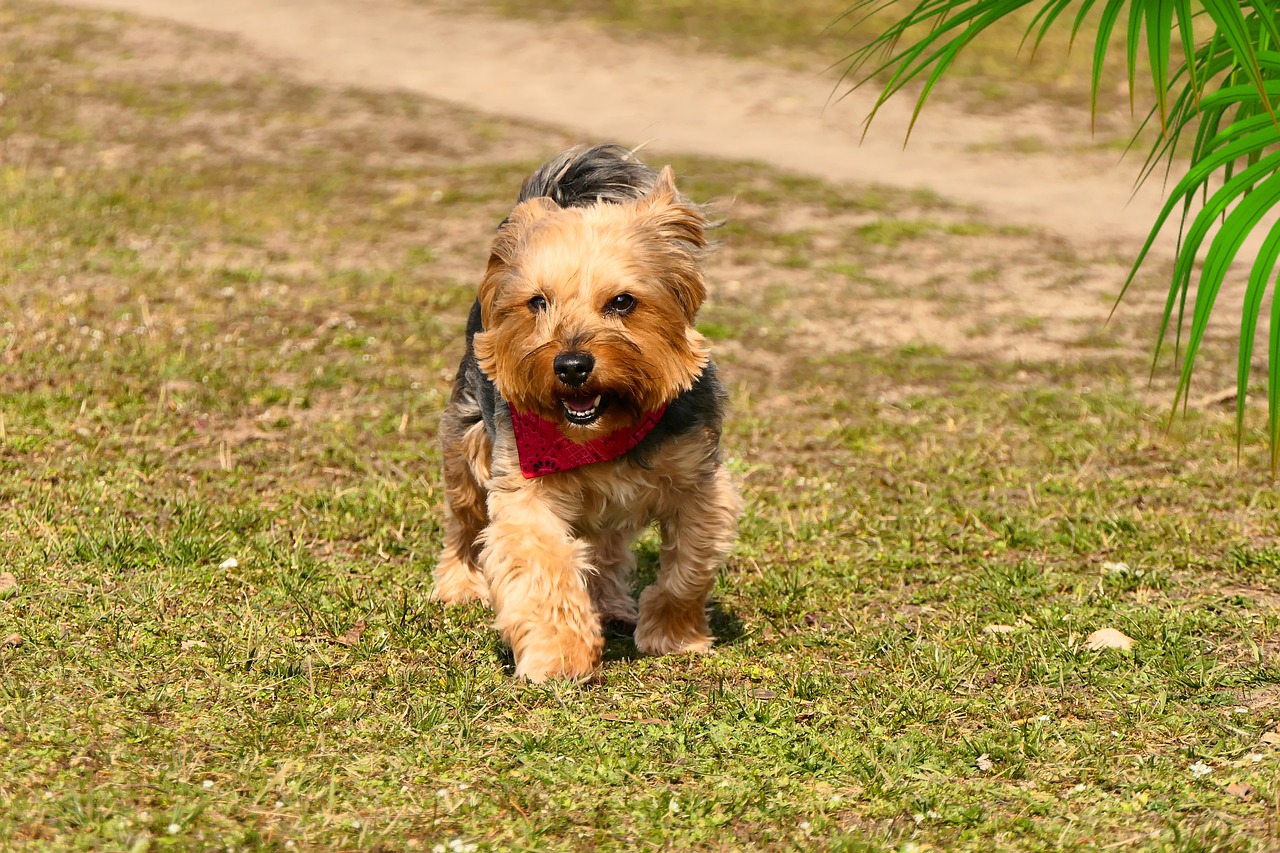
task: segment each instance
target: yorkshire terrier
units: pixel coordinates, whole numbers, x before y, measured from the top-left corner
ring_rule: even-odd
[[[567,150],[539,168],[523,183],[515,207],[499,227],[466,329],[466,349],[441,426],[445,489],[445,547],[434,573],[433,597],[447,603],[486,601],[496,610],[495,626],[513,649],[516,675],[532,681],[592,678],[600,664],[604,623],[633,624],[636,647],[643,653],[706,652],[711,646],[706,599],[734,539],[740,502],[718,449],[727,397],[694,318],[707,293],[700,261],[706,246],[707,215],[677,191],[670,166],[657,173],[625,148],[611,145]],[[638,533],[655,520],[662,538],[659,575],[635,602],[629,588],[636,561],[630,547]]]

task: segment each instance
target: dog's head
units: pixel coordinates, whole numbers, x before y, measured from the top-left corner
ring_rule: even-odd
[[[695,315],[707,293],[698,257],[706,245],[704,212],[679,198],[670,167],[664,168],[651,191],[633,201],[562,208],[546,197],[518,204],[498,233],[479,292],[484,329],[473,341],[480,366],[516,411],[537,413],[556,422],[567,437],[583,440],[630,425],[690,388],[709,360],[706,342],[693,326]]]

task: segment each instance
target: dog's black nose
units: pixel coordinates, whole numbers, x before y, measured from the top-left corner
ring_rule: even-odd
[[[590,354],[581,352],[560,353],[554,360],[553,366],[557,376],[564,384],[574,387],[581,386],[588,379],[594,366],[594,359]]]

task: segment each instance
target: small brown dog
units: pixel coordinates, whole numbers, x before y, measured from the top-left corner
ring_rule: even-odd
[[[740,502],[718,452],[726,396],[693,319],[707,293],[699,261],[708,222],[702,210],[676,192],[670,166],[657,173],[619,145],[569,150],[545,164],[524,182],[517,205],[499,229],[467,328],[467,347],[441,427],[445,485],[445,548],[435,571],[433,597],[448,603],[488,600],[496,611],[495,624],[514,651],[517,675],[533,681],[589,678],[600,664],[604,621],[634,623],[636,646],[647,654],[708,650],[712,643],[705,610],[707,596],[734,538]],[[635,603],[628,588],[636,560],[629,547],[642,528],[657,520],[662,542],[658,579]]]

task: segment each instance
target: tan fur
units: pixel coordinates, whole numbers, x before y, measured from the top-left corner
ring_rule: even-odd
[[[456,391],[442,425],[446,489],[445,550],[436,570],[434,596],[448,603],[487,599],[496,611],[495,625],[514,651],[517,675],[536,682],[554,678],[584,679],[596,672],[603,646],[602,621],[636,622],[636,647],[649,654],[708,650],[712,644],[705,602],[734,537],[740,502],[718,454],[719,424],[670,436],[642,466],[625,457],[527,480],[522,476],[508,421],[498,428],[496,444],[474,414],[475,406]],[[650,192],[633,202],[562,208],[545,198],[517,205],[496,239],[478,297],[484,330],[474,336],[474,353],[481,369],[510,407],[556,420],[563,435],[580,442],[627,426],[691,388],[709,362],[707,344],[692,325],[706,292],[696,250],[706,246],[702,211],[681,201],[668,166]],[[629,547],[639,531],[656,520],[663,539],[658,580],[635,603],[628,588],[636,560]],[[589,352],[596,363],[585,386],[570,389],[558,380],[552,361],[564,352]],[[605,394],[612,402],[592,425],[579,426],[566,418],[561,401],[571,394]],[[634,297],[636,309],[624,315],[609,312],[610,300],[624,293]],[[535,295],[546,299],[545,311],[529,306]]]
[[[705,246],[702,212],[677,200],[668,168],[651,194],[632,203],[561,209],[547,199],[534,199],[518,205],[496,240],[479,294],[485,331],[475,336],[475,353],[483,370],[496,384],[501,397],[521,411],[532,411],[553,419],[560,417],[554,359],[562,351],[588,347],[598,363],[588,390],[607,388],[617,391],[624,403],[589,428],[577,428],[565,434],[584,440],[622,427],[689,388],[709,359],[706,341],[690,324],[706,293],[695,249]],[[602,312],[609,299],[623,292],[633,294],[642,307],[623,322]],[[527,303],[535,294],[548,297],[548,311],[532,314]]]

